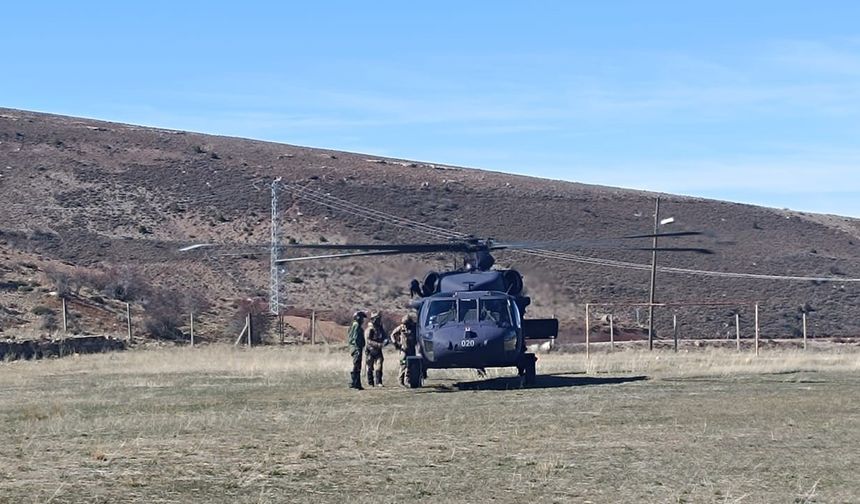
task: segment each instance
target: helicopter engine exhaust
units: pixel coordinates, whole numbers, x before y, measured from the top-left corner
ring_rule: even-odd
[[[516,270],[511,269],[505,271],[503,274],[503,278],[505,285],[505,292],[510,295],[517,296],[521,294],[524,286],[522,275]]]
[[[422,287],[423,296],[425,297],[430,296],[438,292],[439,292],[440,282],[440,276],[438,273],[430,271],[425,277]]]

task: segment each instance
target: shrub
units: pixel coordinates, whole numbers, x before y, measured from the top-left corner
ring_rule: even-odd
[[[838,266],[834,265],[829,268],[829,272],[833,275],[841,276],[845,276],[845,272]]]
[[[179,328],[181,324],[181,300],[177,294],[171,291],[160,291],[150,296],[145,305],[144,328],[153,338],[172,341],[184,339],[184,335]]]
[[[56,315],[52,312],[50,313],[46,313],[42,315],[40,324],[40,328],[44,330],[51,331],[58,330],[59,326]]]
[[[67,271],[58,269],[51,267],[45,268],[45,275],[53,290],[57,292],[60,297],[63,297],[69,294],[72,290],[70,286],[71,276]]]
[[[144,324],[145,330],[154,338],[173,341],[184,340],[186,336],[180,328],[184,323],[189,312],[198,313],[209,308],[209,303],[200,295],[195,292],[189,292],[183,293],[170,290],[149,291],[144,304],[145,309]]]
[[[42,305],[37,305],[30,311],[35,315],[40,316],[52,314],[54,313],[54,310],[49,307]]]
[[[331,316],[332,321],[339,325],[343,325],[348,326],[352,324],[353,318],[353,314],[355,313],[347,310],[337,310],[332,313]]]
[[[103,295],[120,301],[129,302],[142,299],[148,295],[151,290],[146,282],[137,270],[130,266],[123,266],[119,267],[113,267],[104,272],[103,278],[98,281],[103,284],[101,291]]]
[[[15,291],[20,287],[26,285],[26,283],[18,281],[12,280],[0,282],[0,290]]]
[[[144,329],[154,338],[164,340],[175,341],[184,339],[184,335],[179,328],[179,323],[177,319],[171,315],[163,313],[157,313],[153,314],[148,314],[144,319]]]

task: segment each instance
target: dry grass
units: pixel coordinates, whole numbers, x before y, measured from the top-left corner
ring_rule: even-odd
[[[592,353],[591,358],[587,361],[580,355],[582,366],[590,373],[646,373],[653,377],[729,376],[747,374],[762,374],[812,372],[826,371],[833,372],[860,372],[860,348],[834,345],[827,352],[797,350],[761,351],[759,357],[749,350],[741,352],[717,348],[681,352],[677,354],[665,352],[650,352],[639,350],[608,353]],[[566,359],[545,359],[546,364],[559,362],[563,368]]]
[[[860,440],[860,353],[780,351],[754,356],[719,350],[675,354],[634,351],[594,354],[587,364],[582,354],[541,356],[537,388],[519,391],[510,372],[491,370],[488,380],[478,380],[472,371],[434,371],[426,388],[414,392],[394,387],[357,392],[345,389],[347,357],[334,347],[247,350],[214,346],[194,349],[163,349],[35,362],[5,363],[0,369],[0,436],[0,501],[5,502],[403,502],[518,502],[853,502],[860,499],[860,485],[855,478]],[[396,360],[392,354],[386,359],[388,382],[392,384]]]

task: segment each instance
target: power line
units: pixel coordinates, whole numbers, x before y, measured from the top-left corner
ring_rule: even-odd
[[[283,182],[278,186],[294,196],[330,209],[350,214],[370,221],[403,229],[434,238],[457,239],[464,238],[468,235],[391,214],[336,197],[329,193]],[[860,278],[851,278],[820,276],[782,275],[718,271],[660,266],[657,271],[665,273],[718,278],[779,281],[822,282],[860,283]],[[535,248],[531,249],[511,249],[510,252],[546,259],[623,269],[646,271],[650,270],[650,265],[581,255],[547,249]],[[69,211],[82,210],[104,210],[100,207],[82,207],[76,206],[64,207],[47,205],[43,206],[21,203],[10,203],[9,206]],[[215,194],[191,199],[179,200],[184,204],[207,204],[211,201],[220,200],[224,198]],[[211,254],[214,255],[245,255],[251,252],[232,254]],[[233,243],[234,248],[241,245]]]
[[[333,196],[329,193],[325,193],[304,187],[300,187],[289,184],[281,184],[284,188],[299,197],[332,209],[352,213],[371,221],[382,223],[436,237],[455,238],[464,238],[466,234],[448,230],[383,212],[372,208],[356,204]]]
[[[658,267],[658,271],[668,273],[738,279],[768,280],[826,282],[844,282],[853,283],[860,282],[860,278],[849,278],[814,276],[801,276],[727,272],[668,267]],[[513,251],[544,258],[572,262],[619,268],[631,269],[645,271],[650,270],[650,265],[603,259],[552,251],[531,249]]]
[[[326,193],[301,188],[292,192],[297,196],[332,209],[346,211],[373,221],[389,224],[421,233],[435,236],[440,235],[452,238],[460,238],[466,235],[403,218],[374,209],[343,200]],[[832,282],[859,283],[860,278],[850,278],[815,276],[781,275],[729,272],[661,266],[656,269],[661,272],[666,273],[720,278],[784,281]],[[616,268],[646,271],[651,269],[652,265],[585,256],[562,252],[536,248],[537,249],[513,249],[511,252],[549,259]]]

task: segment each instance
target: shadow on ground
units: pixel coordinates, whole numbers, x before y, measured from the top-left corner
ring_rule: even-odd
[[[451,384],[428,384],[427,388],[434,391],[443,392],[485,390],[509,390],[525,388],[532,389],[546,389],[618,384],[648,380],[648,376],[597,377],[593,376],[575,376],[570,373],[558,374],[537,375],[534,385],[521,387],[521,379],[516,376],[504,377],[464,382],[458,382]]]

